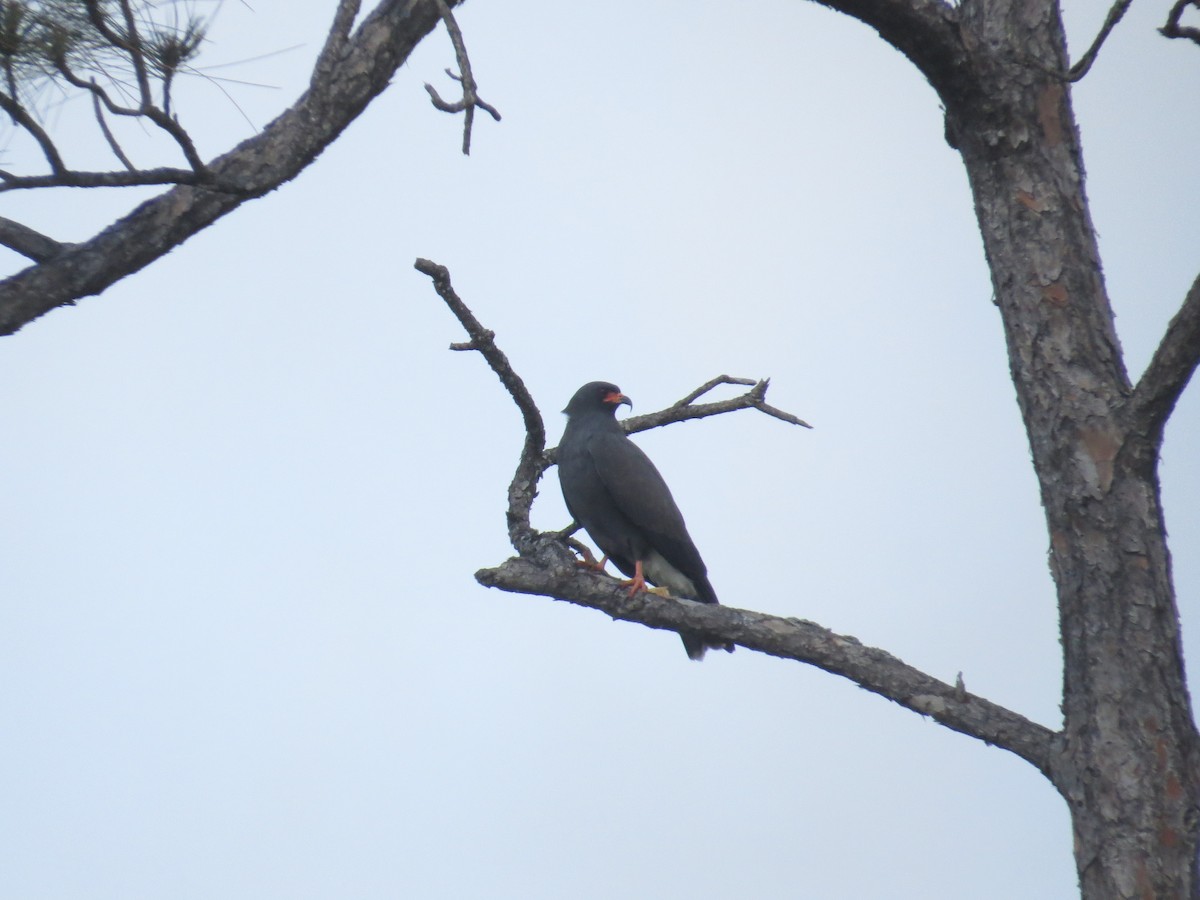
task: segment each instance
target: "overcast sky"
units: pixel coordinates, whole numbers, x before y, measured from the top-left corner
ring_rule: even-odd
[[[522,440],[519,414],[479,356],[446,351],[463,333],[411,261],[420,255],[440,261],[538,398],[556,443],[567,398],[586,380],[613,380],[648,413],[718,374],[772,378],[770,399],[816,426],[808,432],[748,411],[637,436],[671,484],[724,603],[813,620],[859,639],[1057,729],[1061,660],[1043,520],[963,168],[944,141],[937,97],[912,66],[864,26],[800,0],[570,3],[474,1],[459,12],[481,92],[505,120],[478,119],[471,158],[460,156],[461,121],[430,109],[423,81],[450,92],[451,45],[442,30],[425,41],[382,98],[296,182],[244,207],[138,275],[27,327],[0,347],[0,722],[0,895],[16,898],[730,898],[1064,898],[1076,892],[1069,819],[1063,801],[1028,763],[947,730],[823,672],[744,651],[690,663],[675,637],[554,601],[484,590],[472,574],[508,557],[503,498]],[[1157,36],[1165,4],[1135,5],[1075,95],[1107,277],[1131,371],[1138,374],[1198,269],[1197,124],[1179,105],[1200,74],[1200,48]],[[201,69],[239,83],[186,79],[177,98],[182,118],[209,157],[250,136],[299,95],[335,2],[256,0],[221,5]],[[1193,387],[1170,424],[1161,468],[1188,653],[1194,657],[1200,569],[1200,401]],[[86,238],[148,194],[62,192],[0,196],[0,211],[66,241]],[[51,104],[72,158],[99,165],[78,142],[95,138],[86,103]],[[1106,4],[1073,3],[1067,21],[1076,55],[1090,43]],[[568,523],[552,471],[533,514],[544,529]],[[37,165],[25,142],[4,131],[4,168]],[[25,263],[0,250],[6,275]]]

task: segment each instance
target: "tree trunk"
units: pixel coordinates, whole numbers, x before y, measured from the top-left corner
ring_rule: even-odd
[[[1013,381],[1029,438],[1050,536],[1050,564],[1058,595],[1064,660],[1064,733],[1050,775],[1072,810],[1079,881],[1086,899],[1200,897],[1197,876],[1198,743],[1188,697],[1156,469],[1162,425],[1139,414],[1117,340],[1084,189],[1084,173],[1068,83],[1057,74],[1066,70],[1065,40],[1056,4],[1015,0],[962,6],[962,40],[972,51],[974,91],[947,98],[947,133],[965,160],[1005,333]]]

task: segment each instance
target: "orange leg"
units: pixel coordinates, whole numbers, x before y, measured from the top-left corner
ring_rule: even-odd
[[[628,596],[633,596],[636,592],[648,590],[647,589],[643,571],[643,565],[641,560],[635,561],[635,574],[633,578],[626,582],[630,587],[628,592]]]

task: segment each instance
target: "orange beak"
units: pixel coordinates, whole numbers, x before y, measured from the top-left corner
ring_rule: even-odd
[[[625,394],[618,392],[609,392],[604,398],[605,403],[613,404],[614,406],[624,404],[629,405],[632,410],[632,402]]]

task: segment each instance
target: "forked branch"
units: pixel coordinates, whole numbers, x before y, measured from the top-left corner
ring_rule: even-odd
[[[630,595],[625,583],[577,565],[565,532],[538,532],[528,524],[537,481],[553,461],[554,450],[544,451],[545,432],[542,417],[522,380],[496,345],[493,332],[484,328],[453,290],[447,268],[421,258],[414,267],[433,279],[435,288],[468,332],[470,341],[451,345],[452,350],[478,350],[497,374],[517,404],[526,423],[526,439],[509,492],[508,520],[510,533],[519,555],[495,567],[478,570],[475,575],[480,584],[510,592],[544,596],[603,611],[611,617],[657,629],[696,632],[770,655],[814,665],[962,733],[1013,752],[1052,778],[1059,734],[983,698],[968,693],[962,683],[952,685],[932,677],[884,651],[862,645],[855,638],[834,633],[814,623],[719,605],[712,605],[639,592]],[[664,410],[625,421],[629,432],[739,409],[756,408],[796,425],[806,422],[764,404],[767,382],[719,376]],[[692,402],[719,384],[751,385],[750,390],[733,400],[696,405]]]
[[[425,83],[424,87],[429,94],[433,105],[441,111],[452,113],[464,112],[464,127],[462,149],[463,155],[469,155],[475,108],[481,108],[487,112],[497,121],[501,121],[501,115],[495,108],[481,99],[477,91],[477,86],[472,73],[464,39],[451,10],[445,0],[435,0],[444,23],[451,38],[461,74],[456,76],[450,69],[444,70],[450,78],[460,83],[463,95],[461,100],[453,102],[444,101],[431,84]]]

